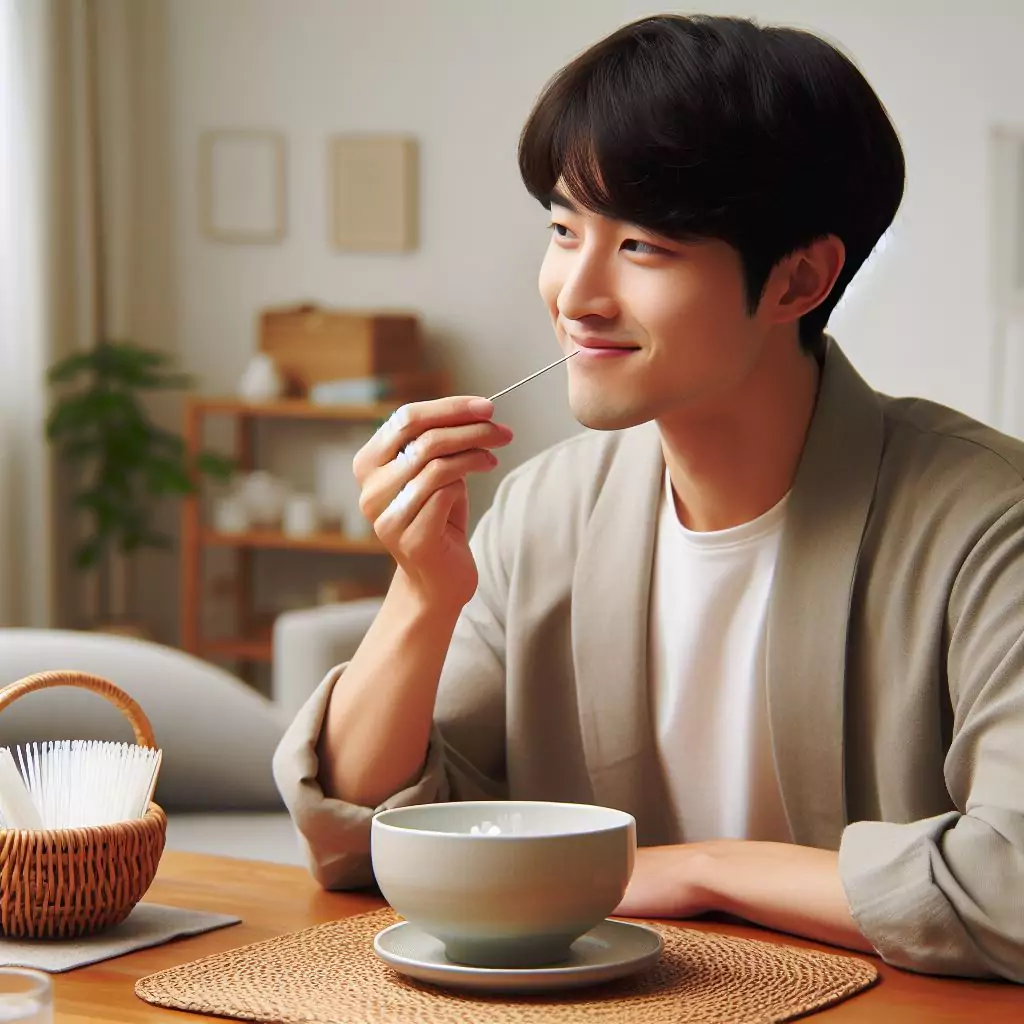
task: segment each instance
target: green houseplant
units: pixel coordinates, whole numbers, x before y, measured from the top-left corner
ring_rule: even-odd
[[[184,389],[193,385],[189,375],[173,371],[170,356],[123,341],[101,341],[89,350],[63,358],[48,370],[48,381],[59,390],[46,422],[47,437],[73,475],[73,507],[85,514],[87,529],[73,556],[76,567],[97,572],[97,614],[103,624],[112,619],[112,577],[115,555],[124,555],[130,566],[132,555],[144,548],[168,548],[172,539],[155,529],[154,516],[160,499],[194,492],[201,474],[220,480],[229,479],[234,467],[230,459],[204,450],[191,462],[181,437],[156,425],[143,407],[143,393]]]

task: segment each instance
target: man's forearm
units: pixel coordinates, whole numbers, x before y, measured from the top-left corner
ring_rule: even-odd
[[[873,949],[853,921],[840,877],[837,853],[787,844],[740,841],[717,841],[639,850],[636,866],[626,897],[617,912],[626,916],[689,917],[714,911],[732,914],[763,926],[839,946],[873,953]]]
[[[438,683],[458,615],[456,610],[423,609],[405,587],[398,572],[382,608],[332,694],[319,744],[321,784],[327,794],[358,805],[374,807],[413,782],[422,768],[427,750]]]
[[[839,872],[837,852],[779,843],[725,842],[711,844],[705,864],[705,884],[715,910],[732,914],[770,928],[853,949],[872,952],[872,947],[860,931],[851,914]]]

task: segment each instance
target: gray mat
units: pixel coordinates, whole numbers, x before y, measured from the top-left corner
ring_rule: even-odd
[[[94,936],[68,940],[54,940],[0,941],[0,966],[32,968],[51,973],[58,973],[117,957],[134,951],[159,945],[175,939],[199,934],[239,923],[241,919],[235,916],[189,910],[150,903],[140,903],[120,925]]]

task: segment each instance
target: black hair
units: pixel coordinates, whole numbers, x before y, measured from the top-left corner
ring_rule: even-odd
[[[571,199],[589,210],[682,241],[715,238],[735,247],[742,261],[750,313],[756,310],[771,270],[784,256],[831,234],[843,240],[846,260],[831,294],[799,323],[801,346],[821,358],[825,325],[845,289],[894,218],[903,194],[905,169],[901,144],[883,105],[854,63],[823,39],[799,29],[760,26],[749,19],[663,15],[628,24],[578,56],[547,83],[525,124],[519,143],[519,167],[529,192],[547,207],[560,179]]]

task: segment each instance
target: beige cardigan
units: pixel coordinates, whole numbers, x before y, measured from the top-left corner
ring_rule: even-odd
[[[818,403],[790,499],[769,613],[767,682],[774,755],[789,823],[796,843],[839,850],[841,874],[857,924],[887,962],[926,972],[1024,977],[1024,445],[949,410],[919,400],[892,400],[869,389],[833,341],[827,357]],[[646,674],[648,601],[663,462],[657,429],[648,425],[623,432],[581,435],[542,454],[507,476],[472,539],[481,582],[458,625],[441,680],[431,745],[422,779],[382,806],[493,796],[595,802],[634,813],[641,845],[674,842],[654,739]],[[277,783],[308,847],[313,872],[327,888],[370,883],[369,822],[375,810],[325,798],[318,784],[315,747],[331,688],[343,684],[343,665],[328,676],[289,729],[274,760]]]

